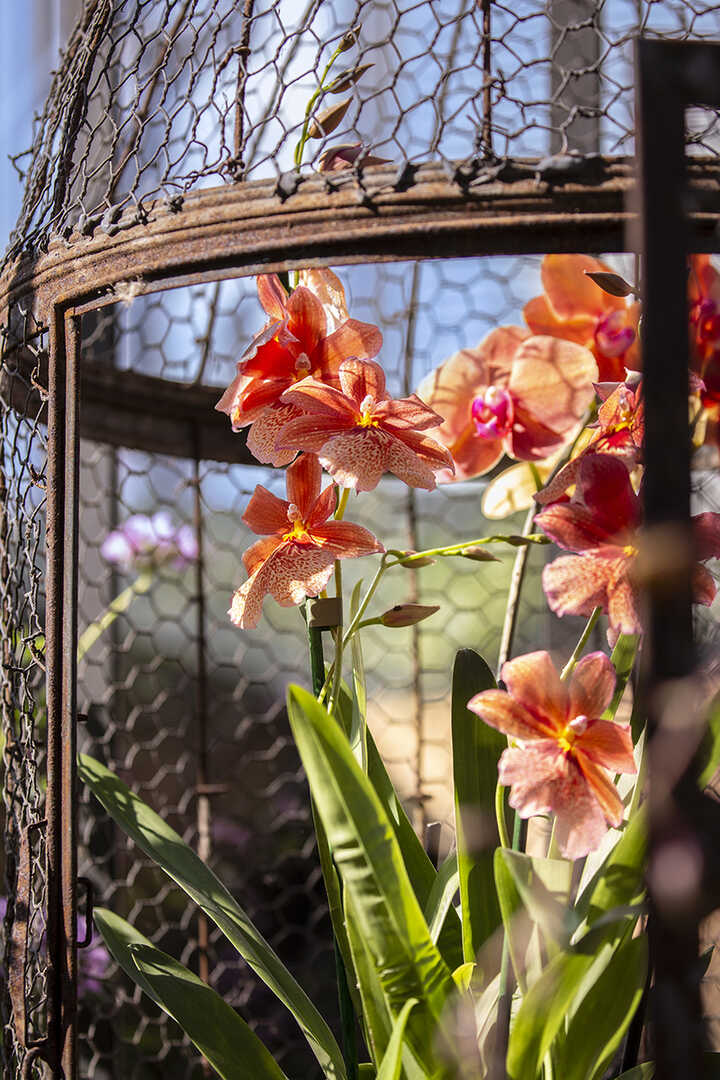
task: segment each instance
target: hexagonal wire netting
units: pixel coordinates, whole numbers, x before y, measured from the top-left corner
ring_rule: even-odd
[[[7,256],[105,236],[149,222],[159,205],[181,213],[186,192],[230,181],[276,178],[281,199],[295,189],[291,155],[328,52],[352,26],[360,26],[348,66],[373,64],[351,92],[350,109],[330,140],[316,142],[303,170],[309,174],[329,145],[361,141],[368,150],[397,164],[399,176],[412,185],[412,165],[441,160],[452,180],[472,185],[512,177],[506,162],[531,177],[546,154],[569,154],[556,169],[632,153],[631,40],[639,31],[681,38],[712,38],[720,35],[720,4],[630,1],[401,3],[397,0],[300,4],[223,0],[90,2],[63,58],[29,159],[24,206]],[[298,612],[268,605],[257,631],[236,632],[226,615],[230,593],[243,577],[239,556],[251,540],[239,517],[256,482],[278,490],[283,476],[268,469],[135,449],[131,430],[125,446],[82,439],[80,453],[80,630],[91,623],[130,580],[104,562],[99,549],[107,533],[132,514],[165,511],[192,525],[201,540],[201,563],[178,572],[166,567],[82,658],[78,672],[82,746],[107,762],[206,856],[319,1005],[331,1017],[335,1011],[329,924],[314,848],[307,793],[283,710],[285,684],[308,680],[303,625]],[[47,329],[30,306],[13,312],[5,331],[2,390],[2,602],[8,880],[14,888],[28,860],[32,870],[24,993],[30,1037],[43,1037],[44,877],[43,571]],[[373,732],[417,827],[451,818],[448,673],[456,648],[470,645],[495,660],[512,555],[494,564],[446,560],[415,573],[399,569],[388,580],[383,606],[405,599],[441,604],[441,613],[419,627],[393,631],[373,628],[363,635]],[[411,392],[431,367],[503,322],[520,322],[523,303],[540,290],[537,256],[442,260],[435,261],[340,268],[352,316],[379,324],[384,334],[383,362],[392,392]],[[235,954],[88,799],[80,812],[80,867],[105,905],[126,916],[157,944],[203,974],[253,1023],[291,1077],[313,1076],[313,1062],[297,1029]],[[84,315],[83,369],[152,375],[182,385],[226,386],[245,343],[264,321],[251,278],[159,292]],[[177,1028],[146,1002],[97,945],[80,954],[80,1075],[102,1079],[203,1075],[198,1059]],[[479,512],[484,480],[416,493],[389,478],[351,510],[388,545],[417,548],[497,531]],[[552,620],[541,598],[538,576],[547,548],[533,554],[514,648],[544,645],[565,650],[578,631],[574,620]],[[697,114],[689,132],[692,153],[714,154],[715,114]],[[26,1057],[17,1044],[17,1008],[6,1012],[6,1068],[15,1076]],[[327,175],[330,188],[358,182],[365,193],[373,172],[357,168]],[[10,906],[8,955],[19,948],[19,913]],[[349,582],[369,573],[366,559],[350,566]],[[621,256],[616,267],[633,277],[633,266]],[[517,532],[517,517],[501,527]]]

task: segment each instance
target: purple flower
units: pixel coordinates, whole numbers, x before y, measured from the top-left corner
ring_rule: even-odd
[[[107,950],[101,940],[96,937],[90,946],[78,951],[78,987],[81,996],[87,993],[98,993],[102,990],[110,960]],[[86,924],[84,915],[78,915],[78,938],[84,937],[86,930]]]
[[[101,554],[107,561],[120,567],[125,571],[153,569],[171,561],[176,570],[181,570],[197,559],[198,553],[197,539],[191,526],[184,524],[176,528],[169,513],[162,511],[150,516],[139,514],[131,516],[117,529],[108,534],[101,547]]]

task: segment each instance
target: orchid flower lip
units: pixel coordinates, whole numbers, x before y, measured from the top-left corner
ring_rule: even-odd
[[[495,385],[491,385],[473,399],[471,407],[471,414],[476,434],[482,438],[502,438],[511,431],[514,419],[514,407],[511,392]]]

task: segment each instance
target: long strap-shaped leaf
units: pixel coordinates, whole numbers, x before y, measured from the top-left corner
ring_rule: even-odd
[[[77,772],[113,819],[164,872],[178,884],[211,918],[265,983],[288,1008],[297,1021],[326,1076],[335,1080],[345,1080],[346,1074],[341,1052],[327,1024],[311,1001],[256,928],[246,913],[214,874],[171,827],[105,766],[91,757],[80,755]]]
[[[475,962],[482,946],[500,924],[501,916],[494,883],[493,850],[498,842],[494,811],[494,800],[497,781],[497,763],[507,744],[506,738],[488,726],[465,706],[473,695],[496,685],[491,671],[481,656],[470,649],[463,649],[457,653],[453,673],[452,698],[452,735],[456,832],[462,926],[463,957],[466,962]]]
[[[399,1080],[402,1063],[403,1037],[409,1016],[414,1007],[419,1003],[414,998],[407,1001],[403,1007],[395,1022],[390,1040],[384,1057],[377,1074],[377,1080]]]
[[[175,1020],[223,1080],[288,1080],[270,1053],[241,1017],[211,988],[184,966],[154,946],[127,922],[106,909],[96,909],[95,921],[110,952],[126,973],[163,1009]]]
[[[375,791],[355,759],[345,734],[310,693],[293,685],[288,689],[288,711],[293,734],[347,894],[352,898],[354,916],[374,958],[391,1015],[395,1020],[408,1000],[414,996],[419,1000],[408,1021],[406,1037],[416,1058],[431,1065],[434,1058],[433,1039],[439,1031],[445,1006],[454,988],[451,975],[432,939],[403,863],[402,856],[391,825]]]

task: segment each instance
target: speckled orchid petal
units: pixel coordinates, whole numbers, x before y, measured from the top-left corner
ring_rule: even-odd
[[[542,573],[543,590],[548,604],[553,612],[558,615],[576,614],[589,616],[597,605],[607,612],[608,602],[608,588],[622,562],[622,549],[610,548],[603,555],[595,551],[577,556],[563,556],[546,565]]]
[[[283,543],[277,547],[234,594],[229,614],[232,622],[242,629],[254,628],[261,617],[263,599],[268,592],[282,606],[291,606],[299,604],[307,597],[317,596],[326,586],[332,574],[335,557],[334,553],[315,546],[290,543]]]
[[[309,414],[338,418],[338,426],[355,423],[358,413],[356,404],[339,389],[327,385],[309,376],[286,390],[282,397],[282,402],[292,404]]]
[[[526,709],[522,703],[505,691],[492,689],[475,695],[467,704],[467,708],[477,714],[485,723],[511,737],[525,741],[531,741],[548,738],[555,735],[556,726],[543,721]]]
[[[399,439],[390,441],[386,446],[385,455],[385,469],[396,476],[410,487],[428,490],[434,490],[436,486],[435,470],[420,455]]]
[[[545,336],[533,336],[522,342],[515,355],[508,387],[519,407],[527,411],[537,423],[562,435],[575,428],[594,398],[595,392],[592,383],[598,379],[597,364],[590,350],[573,342]]]
[[[240,411],[236,421],[244,425],[257,419],[260,414],[260,410],[266,409],[278,403],[289,381],[286,377],[279,378],[253,379],[244,392],[240,404]]]
[[[615,773],[636,773],[637,769],[634,758],[630,725],[599,719],[589,720],[586,728],[577,738],[575,746],[578,753],[587,757],[596,764]],[[605,657],[609,664],[609,658]]]
[[[253,544],[242,554],[242,560],[249,577],[251,576],[260,564],[264,562],[283,541],[279,536],[271,536],[261,538]]]
[[[330,484],[323,490],[312,505],[306,520],[309,531],[314,533],[314,529],[324,524],[332,515],[335,512],[337,504],[337,496],[335,485]]]
[[[504,663],[501,672],[501,677],[511,696],[521,703],[540,722],[547,725],[549,731],[557,731],[564,725],[568,704],[567,689],[560,679],[557,671],[548,652],[543,650],[520,656]]]
[[[288,467],[286,475],[286,482],[287,494],[289,503],[295,505],[300,512],[302,520],[306,521],[320,493],[322,473],[321,465],[316,455],[311,453],[304,453],[297,458],[293,464]]]
[[[434,439],[420,431],[402,429],[397,432],[397,441],[401,441],[405,447],[409,449],[434,469],[443,468],[453,471],[454,467],[453,459],[449,450]],[[389,425],[383,425],[383,430],[394,434],[393,428]]]
[[[587,655],[579,662],[573,671],[568,686],[568,694],[569,698],[568,715],[572,717],[582,715],[592,718],[600,717],[611,702],[616,683],[616,674],[612,663],[607,655],[598,651]]]
[[[593,792],[589,787],[587,782],[576,765],[569,773],[556,807],[557,823],[556,838],[561,854],[571,860],[583,858],[599,847],[607,833],[608,825],[605,815]]]
[[[693,601],[706,606],[710,606],[714,600],[717,590],[717,585],[711,573],[704,567],[698,564],[694,567],[692,575],[692,581]]]
[[[375,414],[382,419],[384,425],[389,429],[414,429],[418,431],[436,427],[442,423],[442,417],[432,409],[427,406],[416,394],[404,399],[388,399],[380,402]]]
[[[640,596],[638,588],[631,579],[631,571],[634,558],[627,558],[619,565],[608,587],[608,597],[607,612],[611,628],[615,633],[632,634],[640,634],[644,631],[640,611]],[[585,558],[593,557],[586,554]]]
[[[261,485],[257,485],[249,501],[241,520],[254,532],[259,535],[278,535],[284,533],[288,527],[288,501],[280,499]]]
[[[376,487],[386,469],[386,443],[371,429],[342,433],[329,439],[320,452],[320,459],[323,466],[339,485],[359,491],[370,491]]]
[[[561,777],[562,763],[558,758],[556,743],[552,740],[543,740],[522,748],[510,748],[504,751],[498,763],[498,778],[502,785],[511,787],[510,804],[524,818],[551,812],[556,799],[556,788]]]
[[[338,423],[337,417],[331,416],[306,415],[297,417],[285,425],[278,434],[276,442],[276,448],[291,448],[310,452],[319,453],[330,438],[343,433],[355,424],[350,421],[344,424]]]
[[[373,402],[382,401],[386,396],[386,384],[385,375],[380,365],[373,361],[367,361],[348,359],[340,367],[339,375],[342,392],[359,407],[366,398],[371,398]]]
[[[298,415],[298,410],[291,406],[273,405],[263,409],[250,426],[247,439],[247,447],[257,461],[277,467],[283,467],[293,460],[297,452],[295,447],[278,448],[277,443],[279,435],[291,419]]]
[[[579,752],[576,760],[579,768],[598,803],[604,816],[610,824],[616,827],[621,823],[623,816],[623,805],[617,790],[615,786],[607,774],[584,754]],[[633,768],[626,770],[632,773],[636,771],[633,760]]]
[[[582,506],[565,503],[553,503],[535,516],[535,524],[555,543],[566,550],[577,552],[596,549],[600,544],[606,544],[611,538],[605,528],[597,521],[594,512]]]

